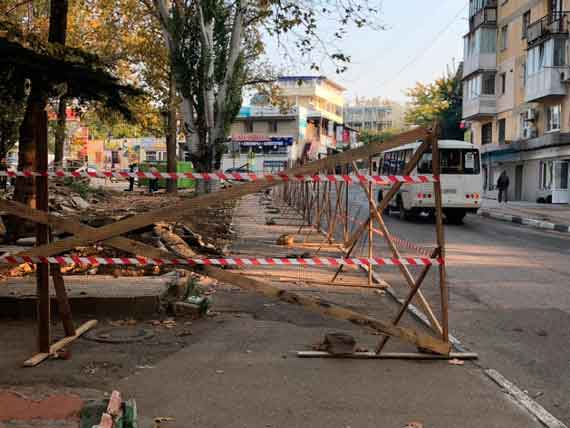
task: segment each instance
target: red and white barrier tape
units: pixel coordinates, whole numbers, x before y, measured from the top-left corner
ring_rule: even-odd
[[[399,183],[414,184],[431,183],[439,181],[437,176],[429,175],[407,176],[393,175],[385,176],[362,174],[341,175],[333,174],[317,174],[313,175],[307,174],[302,175],[242,173],[205,173],[183,172],[172,173],[162,172],[131,172],[83,171],[52,171],[45,173],[26,171],[0,171],[0,176],[15,177],[34,177],[39,176],[80,178],[84,177],[99,178],[107,178],[116,177],[120,178],[175,179],[214,180],[258,181],[262,180],[271,181],[318,182],[337,182],[350,183],[370,182],[374,184],[392,184]]]
[[[390,233],[390,236],[392,240],[398,247],[413,250],[417,252],[417,253],[426,257],[430,257],[434,249],[433,248],[423,247],[412,242],[406,240]],[[351,216],[348,217],[358,225],[362,225],[365,223]],[[377,228],[373,228],[373,231],[377,234],[383,236],[383,232]]]
[[[111,258],[105,257],[54,256],[50,257],[36,256],[17,256],[5,255],[0,257],[0,264],[17,264],[28,263],[32,264],[43,263],[51,263],[63,265],[71,264],[92,265],[215,265],[223,266],[232,265],[242,266],[251,265],[255,266],[262,265],[281,265],[316,266],[367,265],[411,265],[424,266],[445,264],[443,259],[433,259],[422,257],[385,258],[361,258],[357,257],[349,258],[316,257],[308,258],[239,258],[235,257],[217,258],[176,258],[168,259],[137,257],[136,258],[118,257]]]

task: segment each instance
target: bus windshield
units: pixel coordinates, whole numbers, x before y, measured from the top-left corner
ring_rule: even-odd
[[[441,174],[460,174],[473,175],[480,174],[480,162],[478,149],[440,149],[440,156]],[[432,152],[425,152],[418,163],[417,169],[419,174],[432,174]]]

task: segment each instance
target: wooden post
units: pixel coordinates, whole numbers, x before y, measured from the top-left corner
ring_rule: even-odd
[[[344,224],[344,239],[345,245],[348,240],[349,228],[348,230],[349,216],[349,187],[350,187],[349,183],[345,183],[345,203]],[[349,172],[349,168],[348,163],[345,168],[345,173],[348,174]]]
[[[49,352],[51,339],[50,328],[51,315],[50,310],[49,279],[49,264],[41,263],[37,265],[37,312],[38,346],[39,352]],[[37,123],[32,124],[35,128],[36,138],[36,171],[47,173],[48,167],[47,114],[44,108],[40,111],[34,112]],[[47,175],[36,177],[36,206],[38,210],[49,211],[48,182]],[[49,228],[47,225],[38,223],[36,227],[36,244],[39,246],[49,243]]]
[[[368,223],[368,258],[371,259],[373,252],[373,214],[372,212],[374,209],[372,198],[372,184],[370,181],[368,184],[369,194],[368,192],[369,204],[369,218],[372,218]],[[373,284],[373,266],[374,265],[370,264],[368,270],[368,284],[371,288]],[[372,175],[372,157],[369,157],[369,174]]]
[[[437,247],[439,250],[439,256],[445,261],[445,244],[442,207],[442,199],[441,182],[438,180],[434,182],[434,193],[436,209],[436,231]],[[439,264],[439,275],[441,306],[441,310],[442,338],[445,342],[449,342],[448,299],[448,290],[446,280],[446,273],[445,264]],[[441,172],[440,155],[437,135],[434,135],[432,143],[432,171],[434,176],[440,177]]]

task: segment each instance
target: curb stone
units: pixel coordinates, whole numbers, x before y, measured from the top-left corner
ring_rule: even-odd
[[[518,216],[511,215],[500,213],[495,213],[484,209],[480,209],[477,214],[482,217],[519,224],[541,229],[552,230],[564,233],[570,233],[570,225],[566,224],[558,224],[539,220],[530,218],[525,218]]]

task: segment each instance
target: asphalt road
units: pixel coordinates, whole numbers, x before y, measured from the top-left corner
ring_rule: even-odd
[[[570,235],[538,230],[470,215],[461,226],[445,226],[450,302],[450,331],[468,348],[480,354],[480,366],[497,370],[566,424],[570,424],[570,299]],[[384,219],[391,233],[407,240],[433,246],[435,242],[435,229],[433,221],[426,218],[411,222],[401,221],[394,215]],[[365,219],[368,215],[368,205],[361,190],[351,193],[351,210],[353,215],[359,212],[359,218]],[[406,290],[400,275],[392,270],[379,273],[403,295]],[[424,291],[437,308],[438,297],[433,275],[426,282]],[[381,241],[383,237],[375,237],[375,256],[391,255]],[[405,255],[416,254],[409,250],[402,250]]]

